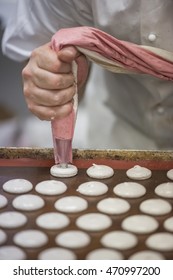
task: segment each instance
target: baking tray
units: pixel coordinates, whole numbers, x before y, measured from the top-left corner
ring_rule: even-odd
[[[1,212],[15,210],[11,204],[16,195],[4,192],[2,188],[3,183],[14,178],[24,178],[30,180],[34,186],[41,181],[53,179],[63,181],[68,187],[67,191],[61,195],[52,196],[40,195],[33,189],[30,193],[39,195],[44,199],[45,205],[42,209],[35,211],[23,211],[28,219],[27,224],[17,229],[5,229],[8,236],[7,242],[3,245],[13,245],[13,237],[16,232],[26,229],[38,229],[44,232],[48,235],[49,241],[45,246],[35,249],[30,249],[22,248],[25,252],[28,259],[37,259],[39,253],[47,248],[56,247],[55,241],[55,237],[61,232],[73,229],[80,229],[76,227],[75,222],[78,217],[83,214],[93,212],[98,212],[96,205],[102,199],[108,197],[117,197],[113,192],[113,187],[119,183],[127,181],[134,181],[127,178],[126,173],[127,169],[137,164],[148,168],[152,170],[152,178],[138,182],[147,188],[147,193],[143,197],[134,199],[125,199],[131,204],[131,209],[126,213],[118,215],[109,215],[113,222],[111,227],[105,230],[98,232],[85,231],[91,236],[91,241],[89,245],[80,249],[73,249],[77,259],[85,259],[87,254],[92,250],[103,247],[100,243],[100,238],[106,233],[113,230],[121,230],[121,223],[124,218],[136,214],[142,214],[139,209],[139,204],[144,200],[150,198],[159,198],[154,192],[155,187],[160,183],[170,181],[166,175],[167,171],[173,168],[173,151],[158,151],[106,150],[73,150],[73,162],[79,169],[78,175],[72,178],[56,178],[50,175],[50,167],[54,164],[53,149],[13,148],[0,148],[0,193],[7,197],[9,202],[7,206],[0,210]],[[73,214],[66,214],[70,219],[70,225],[60,230],[47,230],[39,228],[35,223],[35,219],[41,214],[52,211],[56,211],[54,204],[57,199],[69,195],[76,195],[84,198],[88,201],[89,207],[84,211]],[[86,196],[79,194],[76,190],[81,183],[94,180],[87,176],[86,171],[93,163],[100,164],[105,164],[111,166],[115,171],[114,176],[108,179],[99,180],[108,185],[109,189],[106,194],[95,197]],[[137,246],[129,250],[120,251],[126,260],[133,254],[138,251],[150,249],[146,247],[145,242],[150,234],[136,234],[139,242]],[[163,221],[173,215],[173,212],[165,215],[155,216],[159,223],[159,227],[156,232],[166,231],[163,227]],[[173,259],[173,251],[161,252],[165,259]],[[168,201],[173,205],[173,199],[165,199]]]

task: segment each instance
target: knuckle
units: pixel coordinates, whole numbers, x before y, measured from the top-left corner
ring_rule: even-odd
[[[37,95],[36,93],[36,89],[34,85],[34,84],[26,82],[25,84],[24,82],[23,88],[23,92],[24,96],[28,101],[29,102],[34,102],[32,101],[36,100]]]
[[[60,105],[61,101],[62,98],[60,93],[58,92],[59,93],[55,93],[53,96],[53,101],[52,99],[53,103],[53,104],[58,105]]]
[[[72,112],[73,108],[73,104],[74,103],[70,102],[68,104],[68,109],[69,113]]]
[[[65,81],[63,77],[63,75],[59,74],[55,76],[57,77],[54,79],[54,84],[57,85],[58,88],[60,89],[65,87]]]
[[[62,105],[67,103],[72,100],[73,97],[75,93],[74,87],[73,86],[71,87],[66,89],[55,93],[53,96],[53,100],[52,100],[54,104],[58,105]]]
[[[71,73],[69,74],[60,74],[56,75],[56,79],[55,77],[54,82],[60,90],[61,89],[67,88],[72,85],[73,85],[74,81],[74,78],[72,74]]]
[[[30,97],[30,91],[29,93],[28,88],[24,88],[23,90],[24,96],[25,98]]]
[[[35,114],[39,119],[43,121],[44,120],[50,120],[50,114],[46,111],[48,110],[43,110],[45,111],[37,112]]]
[[[56,60],[54,61],[53,62],[51,65],[51,68],[52,72],[57,73],[60,68],[60,64],[58,60]]]
[[[73,104],[70,102],[66,104],[56,108],[56,113],[55,117],[56,119],[60,119],[67,116],[68,115],[72,112],[73,108]]]
[[[60,88],[60,80],[59,73],[58,75],[52,76],[51,83],[53,86],[53,88],[58,89]]]
[[[35,114],[35,107],[32,103],[28,102],[27,105],[29,111]]]
[[[66,115],[68,115],[72,112],[73,108],[73,106],[72,102],[69,102],[66,107]]]
[[[67,103],[64,107],[64,111],[66,115],[67,115],[71,113],[73,109],[73,105],[72,102]]]
[[[44,120],[50,120],[50,116],[47,116],[46,111],[47,110],[42,111],[41,109],[40,111],[37,105],[36,107],[34,103],[28,103],[27,106],[28,106],[28,110],[37,117],[41,120],[43,121]]]
[[[23,91],[25,97],[30,97],[31,96],[31,92],[30,89],[27,84],[24,84]]]
[[[24,69],[23,67],[22,73],[22,77],[25,79],[29,78],[30,76],[31,78],[31,71],[30,71],[28,66],[27,65]]]
[[[31,52],[31,57],[30,55],[31,59],[37,57],[40,52],[40,48],[38,48],[40,47],[36,48]]]

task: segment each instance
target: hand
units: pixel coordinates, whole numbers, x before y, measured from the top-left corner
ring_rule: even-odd
[[[24,87],[24,93],[25,97],[29,110],[39,118],[43,120],[51,120],[55,118],[62,118],[68,115],[72,111],[73,105],[73,97],[75,93],[75,82],[74,77],[72,73],[72,61],[75,59],[79,66],[78,69],[78,88],[82,87],[87,77],[88,71],[88,65],[86,59],[82,54],[78,52],[76,48],[72,47],[65,48],[57,53],[50,48],[50,42],[34,50],[31,55],[30,59],[28,63],[22,72]]]

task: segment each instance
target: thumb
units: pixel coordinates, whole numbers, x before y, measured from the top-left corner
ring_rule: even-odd
[[[78,88],[81,88],[85,82],[87,78],[89,70],[89,66],[88,61],[85,56],[74,47],[70,46],[64,48],[58,52],[58,58],[63,62],[70,63],[74,60],[75,60],[78,66],[78,70],[77,79]]]
[[[62,62],[71,63],[72,61],[77,59],[77,56],[78,58],[81,54],[75,47],[71,46],[67,47],[66,47],[62,49],[58,52],[58,57]]]

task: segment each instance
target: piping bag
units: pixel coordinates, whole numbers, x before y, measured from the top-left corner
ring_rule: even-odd
[[[173,53],[165,50],[149,46],[139,45],[133,43],[120,40],[98,29],[86,26],[78,27],[62,29],[56,32],[52,39],[52,49],[57,51],[68,45],[74,46],[91,61],[97,63],[105,69],[114,73],[135,74],[144,74],[151,75],[158,78],[170,81],[173,81]],[[67,167],[68,162],[72,162],[72,140],[74,131],[77,108],[77,85],[76,87],[76,93],[74,97],[74,103],[73,110],[70,115],[63,119],[52,121],[52,129],[54,146],[55,164],[60,163],[62,166]],[[74,76],[77,80],[77,65],[75,62],[72,63]]]
[[[164,80],[173,81],[173,52],[151,46],[142,45],[138,45],[131,42],[127,42],[116,38],[107,33],[95,28],[86,26],[81,26],[79,27],[75,27],[62,29],[58,30],[52,38],[52,45],[55,50],[60,50],[67,46],[74,46],[89,60],[114,73],[131,74],[145,74],[153,76]]]
[[[65,117],[61,119],[56,119],[51,121],[52,134],[53,138],[54,152],[55,163],[61,165],[61,167],[66,168],[68,167],[68,163],[72,163],[72,143],[75,126],[77,112],[78,104],[77,83],[77,64],[74,60],[72,63],[72,70],[75,80],[76,90],[75,94],[73,98],[73,109],[71,113]]]

